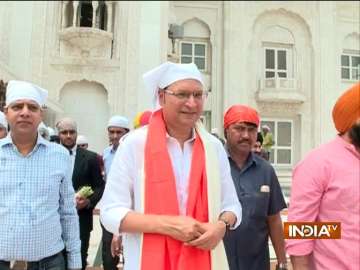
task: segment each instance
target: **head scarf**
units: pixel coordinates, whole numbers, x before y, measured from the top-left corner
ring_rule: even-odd
[[[200,82],[204,89],[204,84],[201,73],[197,67],[194,63],[186,64],[178,64],[170,62],[167,62],[149,71],[143,75],[144,82],[147,89],[150,93],[152,97],[155,108],[159,108],[158,95],[158,90],[163,89],[173,83],[177,81],[188,79],[192,79],[196,80]]]
[[[340,133],[344,133],[348,131],[355,123],[360,116],[360,83],[357,83],[349,89],[341,96],[340,96],[335,105],[332,112],[333,120],[336,128]]]
[[[11,80],[8,84],[7,86],[6,95],[6,106],[18,100],[24,99],[28,99],[34,101],[41,107],[46,104],[46,100],[48,96],[48,91],[34,84],[28,82]]]
[[[255,124],[258,128],[260,120],[260,119],[258,114],[256,110],[248,106],[242,105],[232,105],[226,112],[224,116],[224,126],[225,130],[227,128],[232,124],[240,122],[246,122]]]

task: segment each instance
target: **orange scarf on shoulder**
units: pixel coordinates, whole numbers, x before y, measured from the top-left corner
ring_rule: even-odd
[[[145,185],[144,214],[170,215],[179,215],[179,208],[177,198],[175,179],[169,154],[167,149],[166,140],[166,130],[162,110],[154,112],[148,128],[148,133],[145,148]],[[170,237],[158,234],[146,234],[143,235],[141,266],[141,270],[198,270],[199,266],[203,270],[211,270],[210,253],[211,252],[188,246],[184,246],[182,242],[176,240]],[[197,135],[194,143],[189,183],[188,188],[188,200],[187,204],[186,215],[192,217],[201,222],[208,222],[209,218],[208,207],[207,182],[205,164],[205,154],[203,145],[199,136]]]

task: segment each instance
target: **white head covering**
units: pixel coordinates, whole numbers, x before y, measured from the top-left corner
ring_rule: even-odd
[[[64,118],[57,122],[56,127],[57,131],[60,132],[63,130],[73,130],[77,131],[77,125],[75,121],[73,119],[69,118]]]
[[[42,131],[46,129],[46,132],[48,132],[46,125],[42,122],[41,122],[38,127],[39,132],[41,130]]]
[[[3,112],[0,111],[0,125],[7,129],[8,128],[8,124],[5,116]]]
[[[173,83],[180,80],[189,79],[194,79],[198,81],[205,87],[202,77],[201,73],[197,67],[194,63],[186,64],[178,64],[170,62],[167,62],[147,72],[143,75],[143,79],[146,87],[151,94],[153,98],[153,102],[157,109],[159,107],[158,98],[158,90],[163,89]]]
[[[118,115],[115,115],[110,118],[108,123],[108,127],[116,127],[125,128],[129,130],[130,130],[129,120],[126,117]]]
[[[77,146],[79,144],[88,144],[88,140],[87,137],[86,137],[83,135],[78,135],[77,138],[76,142]]]
[[[262,129],[267,129],[265,130],[270,131],[271,130],[269,126],[268,125],[264,125],[263,124]]]
[[[38,131],[41,135],[42,136],[46,139],[49,139],[49,132],[46,126],[43,122],[41,122],[38,127]]]
[[[218,128],[212,128],[211,131],[212,134],[218,134]]]
[[[54,129],[48,126],[48,128],[47,126],[48,132],[50,137],[56,135],[57,135]]]
[[[11,80],[8,84],[6,92],[6,106],[18,100],[23,99],[28,99],[34,101],[41,107],[44,105],[48,96],[48,91],[34,84],[28,82],[22,81]]]

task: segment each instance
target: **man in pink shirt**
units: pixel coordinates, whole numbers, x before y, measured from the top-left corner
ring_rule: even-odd
[[[312,269],[323,270],[327,269],[342,270],[358,270],[360,263],[360,144],[360,83],[357,83],[340,97],[333,108],[333,118],[336,128],[339,133],[335,139],[310,152],[294,169],[288,221],[293,222],[341,222],[341,239],[322,239],[318,240],[306,239],[293,239],[286,242],[287,253],[290,255],[294,270],[308,270]]]

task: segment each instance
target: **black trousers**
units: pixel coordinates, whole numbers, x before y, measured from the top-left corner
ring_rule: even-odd
[[[117,265],[119,261],[119,260],[118,256],[112,257],[111,252],[111,244],[113,236],[113,234],[107,231],[101,223],[102,233],[102,256],[103,266],[104,270],[117,270]]]
[[[82,266],[82,270],[86,270],[85,269],[87,265],[88,250],[89,246],[90,235],[90,231],[81,231],[80,234],[81,246],[81,250]]]
[[[10,270],[10,262],[8,261],[0,261],[0,270]]]

